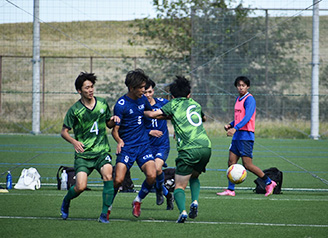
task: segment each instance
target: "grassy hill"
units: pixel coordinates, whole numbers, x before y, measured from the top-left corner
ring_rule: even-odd
[[[40,24],[41,34],[41,56],[106,56],[119,57],[123,55],[133,57],[140,57],[145,56],[145,47],[154,47],[154,45],[132,46],[128,43],[128,40],[137,37],[137,29],[131,27],[132,21],[82,21],[80,22],[53,22]],[[14,24],[0,24],[0,30],[1,34],[0,39],[0,55],[30,56],[32,54],[33,36],[33,23],[18,23]],[[326,39],[328,35],[328,16],[320,16],[320,55],[328,55],[328,43]],[[312,38],[312,17],[303,17],[303,23],[302,24],[310,39]],[[308,47],[312,47],[310,41]]]

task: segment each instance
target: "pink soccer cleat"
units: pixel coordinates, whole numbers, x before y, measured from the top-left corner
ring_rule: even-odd
[[[232,191],[227,189],[222,192],[220,193],[217,193],[218,196],[235,196],[235,191]]]
[[[271,184],[270,184],[266,186],[266,191],[265,195],[266,197],[271,195],[273,193],[274,189],[277,185],[275,181],[272,180]]]

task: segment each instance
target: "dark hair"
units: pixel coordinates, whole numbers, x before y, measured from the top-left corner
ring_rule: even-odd
[[[236,88],[239,81],[243,81],[249,88],[250,84],[250,80],[245,76],[240,76],[236,78],[234,84],[234,85]]]
[[[94,73],[81,72],[77,78],[76,78],[75,82],[75,86],[76,90],[81,90],[84,82],[87,80],[91,81],[93,85],[94,84],[95,84],[97,79],[95,75],[94,74]]]
[[[145,89],[147,90],[151,85],[153,89],[155,88],[156,84],[153,80],[149,79],[148,83],[146,83]]]
[[[144,72],[142,69],[135,69],[137,70],[130,71],[127,73],[125,81],[125,85],[129,88],[135,88],[139,86],[144,82],[148,83],[149,79],[149,78]]]
[[[186,97],[190,94],[191,90],[191,88],[190,81],[188,80],[183,76],[176,76],[176,78],[173,83],[170,84],[169,89],[171,94],[176,98],[182,97]]]

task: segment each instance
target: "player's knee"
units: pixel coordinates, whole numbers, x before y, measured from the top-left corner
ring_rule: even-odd
[[[77,185],[76,183],[75,190],[78,194],[79,193],[83,192],[86,188],[87,186],[87,184],[83,183],[78,183]]]
[[[112,178],[112,174],[104,174],[103,175],[102,174],[103,178],[104,181],[108,181],[112,180],[113,176]]]
[[[156,173],[150,173],[152,174],[148,174],[147,173],[146,178],[149,183],[154,183],[156,180]]]
[[[121,186],[124,180],[125,179],[117,176],[116,175],[114,182],[114,186],[115,188]]]
[[[164,171],[160,168],[156,168],[156,174],[159,175]]]

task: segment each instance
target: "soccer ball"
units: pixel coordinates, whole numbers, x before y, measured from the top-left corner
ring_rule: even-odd
[[[228,168],[226,173],[228,180],[235,184],[239,184],[243,182],[246,178],[247,176],[247,172],[245,168],[240,164],[233,164]]]

